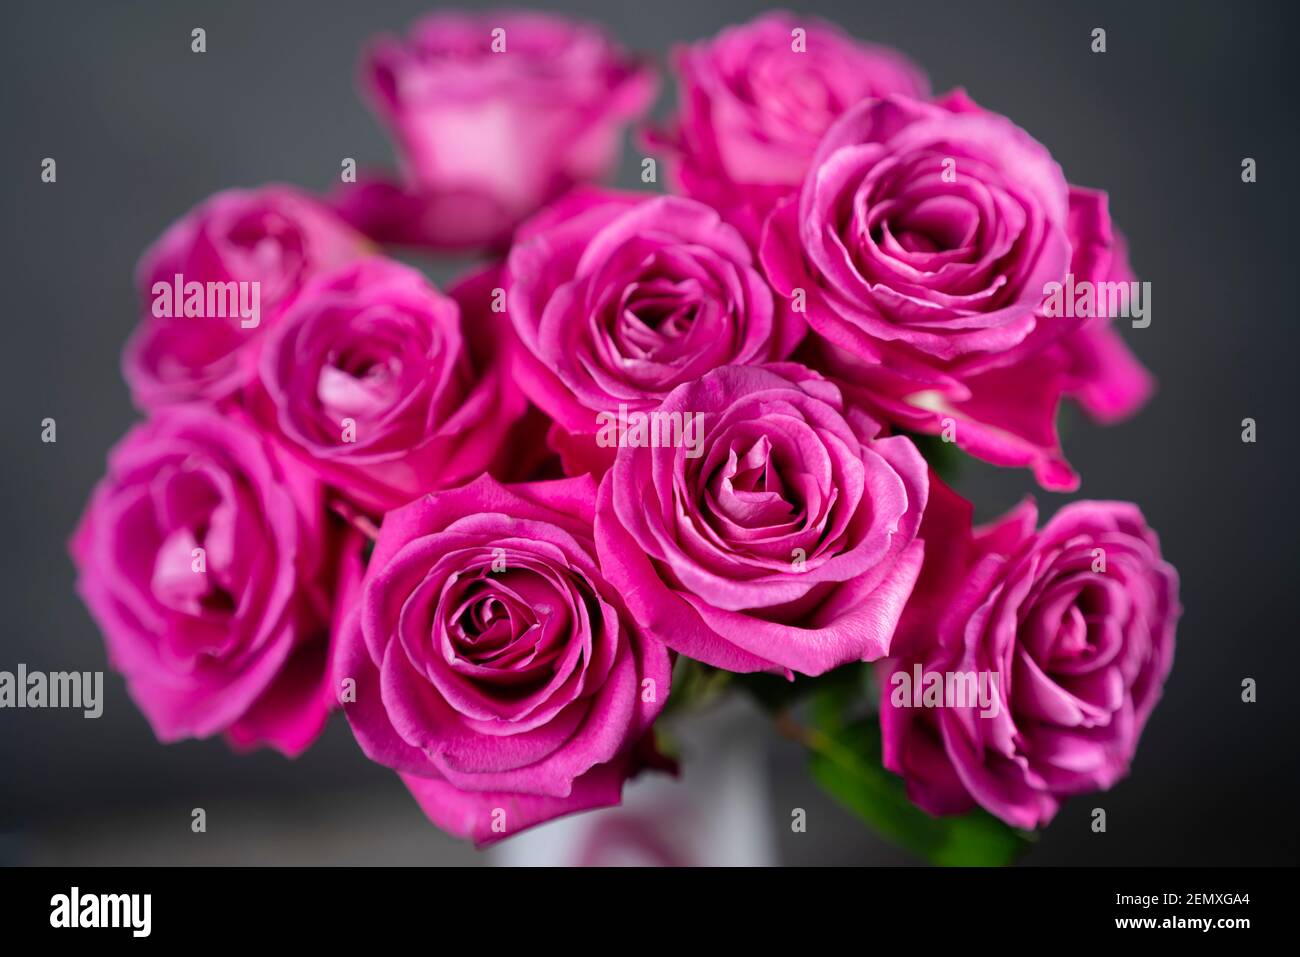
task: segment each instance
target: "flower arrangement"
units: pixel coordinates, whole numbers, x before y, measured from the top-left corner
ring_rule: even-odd
[[[181,218],[144,255],[137,274],[144,315],[124,350],[123,372],[145,420],[116,445],[71,543],[81,593],[133,698],[162,742],[223,734],[235,748],[266,746],[297,756],[341,710],[366,757],[395,771],[436,826],[484,845],[564,814],[617,804],[630,776],[675,768],[656,722],[725,687],[751,694],[808,750],[815,779],[882,832],[940,863],[1009,863],[1069,796],[1110,787],[1126,773],[1172,662],[1179,584],[1137,506],[1076,500],[1042,523],[1032,500],[986,526],[942,476],[954,449],[999,466],[1028,469],[1049,492],[1079,487],[1054,425],[1064,399],[1106,424],[1136,412],[1153,384],[1115,329],[1140,294],[1104,193],[1070,185],[1048,150],[1013,122],[958,91],[938,96],[908,58],[810,18],[775,12],[675,51],[678,104],[672,121],[643,131],[642,183],[669,182],[668,193],[599,187],[657,93],[656,73],[593,25],[535,13],[435,14],[365,53],[361,85],[399,148],[400,172],[363,171],[326,198],[281,185],[219,193]],[[384,250],[478,253],[481,264],[445,291]]]

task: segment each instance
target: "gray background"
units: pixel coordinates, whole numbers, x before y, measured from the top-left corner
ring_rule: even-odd
[[[1064,441],[1089,497],[1132,499],[1141,505],[1182,575],[1185,611],[1172,678],[1144,737],[1132,776],[1103,797],[1071,801],[1028,857],[1030,863],[1297,863],[1296,633],[1295,382],[1296,135],[1295,3],[869,3],[845,1],[815,8],[858,36],[898,46],[927,69],[937,90],[963,83],[979,102],[1009,115],[1050,147],[1074,183],[1107,188],[1141,278],[1153,282],[1153,325],[1127,338],[1160,380],[1160,393],[1137,419],[1107,430],[1071,418]],[[280,180],[328,189],[344,156],[389,166],[391,147],[354,92],[356,56],[370,34],[401,29],[430,6],[422,2],[7,3],[0,45],[3,115],[5,360],[0,389],[3,630],[0,669],[101,669],[106,661],[96,629],[74,593],[65,543],[110,446],[135,418],[116,360],[137,311],[131,279],[135,258],[165,225],[214,190]],[[363,760],[342,722],[296,763],[266,752],[238,758],[217,741],[158,746],[115,675],[106,676],[106,714],[94,722],[69,712],[0,711],[0,861],[110,862],[479,862],[482,856],[436,833],[390,773]],[[809,784],[795,749],[772,742],[773,826],[786,862],[901,862],[909,858],[875,840]],[[703,37],[764,8],[746,2],[567,2],[560,8],[602,21],[627,44],[660,57],[671,43]],[[1033,489],[1029,476],[970,465],[960,486],[987,517]],[[208,808],[211,833],[190,835],[189,808]],[[789,834],[789,807],[809,809],[809,833]],[[1259,703],[1239,702],[1242,677],[1259,679]],[[1240,443],[1242,417],[1259,420],[1259,444]],[[1089,810],[1108,809],[1109,833],[1090,833]],[[1259,183],[1240,182],[1241,157],[1259,160]],[[57,185],[38,181],[43,156],[58,159]],[[208,53],[190,53],[190,28],[207,28]],[[40,443],[40,419],[57,418],[58,444]],[[1108,53],[1089,52],[1092,27],[1108,29]],[[626,157],[620,180],[635,182],[636,156]],[[1047,513],[1064,499],[1040,493]]]

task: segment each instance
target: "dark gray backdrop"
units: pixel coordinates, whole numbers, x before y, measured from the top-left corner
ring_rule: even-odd
[[[1172,678],[1146,733],[1131,777],[1102,798],[1072,801],[1027,859],[1032,863],[1296,863],[1296,598],[1295,471],[1296,225],[1295,4],[1283,3],[824,2],[814,9],[859,36],[897,46],[926,67],[937,90],[964,84],[979,102],[1009,115],[1052,149],[1072,182],[1106,188],[1142,279],[1153,282],[1153,325],[1127,338],[1160,380],[1160,393],[1137,419],[1108,430],[1070,419],[1065,448],[1086,479],[1081,495],[1138,501],[1182,574],[1185,611]],[[357,52],[373,32],[401,29],[430,6],[423,2],[113,2],[7,3],[0,38],[3,113],[5,361],[0,380],[3,444],[0,669],[100,669],[106,664],[96,629],[74,594],[65,543],[109,447],[135,418],[117,365],[120,348],[137,315],[131,276],[136,257],[167,223],[214,190],[280,180],[328,189],[345,155],[365,164],[391,164],[391,148],[353,90]],[[93,722],[67,712],[0,711],[0,861],[477,861],[473,852],[437,836],[389,773],[365,762],[339,723],[308,756],[292,763],[268,753],[236,758],[219,741],[160,747],[114,677],[107,675],[105,716]],[[894,862],[908,859],[874,840],[809,785],[793,749],[772,744],[777,833],[787,862]],[[626,43],[651,54],[748,18],[764,7],[739,1],[569,2],[551,7],[601,20]],[[1028,475],[970,466],[961,485],[986,517],[1034,489]],[[189,839],[190,807],[228,808],[221,837],[205,845]],[[809,808],[809,834],[789,835],[789,806]],[[1090,833],[1089,809],[1107,807],[1109,833]],[[58,159],[57,185],[38,181],[42,157]],[[1242,417],[1259,420],[1258,444],[1239,441]],[[1240,680],[1258,679],[1260,702],[1240,703]],[[1240,182],[1242,157],[1258,159],[1259,183]],[[58,444],[40,443],[40,420],[57,418]],[[207,29],[208,53],[190,53],[190,28]],[[1090,53],[1089,32],[1107,28],[1108,53]],[[635,182],[636,157],[628,156],[620,179]],[[1039,494],[1048,513],[1064,499]]]

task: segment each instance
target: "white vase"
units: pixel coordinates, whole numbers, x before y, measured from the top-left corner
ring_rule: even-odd
[[[490,862],[498,866],[663,866],[668,865],[769,866],[778,862],[763,749],[766,723],[746,700],[734,695],[705,710],[668,718],[665,729],[675,743],[681,768],[678,777],[648,770],[626,785],[622,806],[568,816],[507,839],[489,851]]]

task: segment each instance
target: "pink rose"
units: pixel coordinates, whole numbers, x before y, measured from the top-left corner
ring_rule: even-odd
[[[523,390],[556,424],[552,437],[571,471],[604,470],[614,449],[599,443],[599,432],[610,416],[653,409],[676,387],[722,365],[761,363],[787,357],[805,331],[801,319],[774,309],[773,296],[742,237],[706,205],[676,197],[586,192],[573,194],[523,226],[506,266],[509,312],[521,345],[516,370]]]
[[[1113,236],[1104,194],[1070,188],[1047,150],[1004,117],[980,109],[959,92],[933,104],[896,97],[863,101],[828,130],[799,195],[780,202],[765,226],[761,259],[776,290],[794,300],[806,296],[807,321],[826,340],[814,362],[847,384],[873,414],[913,430],[940,434],[951,419],[959,447],[998,465],[1031,466],[1045,488],[1072,489],[1079,483],[1060,450],[1054,422],[1060,396],[1097,378],[1074,351],[1089,346],[1095,320],[1046,316],[1046,284],[1066,281],[1067,273],[1093,282],[1129,274]],[[1140,403],[1148,390],[1139,365],[1110,371],[1113,408],[1118,415]]]
[[[669,694],[670,667],[667,649],[634,631],[617,591],[600,575],[591,539],[595,485],[590,477],[508,486],[484,476],[466,487],[428,495],[386,516],[368,568],[360,602],[342,628],[335,675],[340,687],[355,682],[355,699],[344,706],[360,746],[371,759],[398,771],[433,822],[453,834],[487,844],[559,815],[618,803],[623,781],[637,766],[639,746]]]
[[[279,454],[239,415],[221,416],[204,406],[175,406],[129,432],[110,454],[108,473],[96,487],[71,544],[81,595],[104,633],[112,666],[125,676],[129,692],[163,742],[224,732],[237,746],[265,743],[291,756],[304,750],[320,731],[332,701],[327,684],[327,657],[337,532],[328,527],[320,487],[307,471]]]
[[[795,191],[802,181],[823,134],[842,113],[865,98],[895,94],[928,99],[929,85],[922,71],[896,51],[858,41],[829,22],[779,11],[765,14],[746,24],[727,28],[710,40],[677,49],[674,58],[680,86],[680,114],[674,129],[658,140],[669,149],[683,191],[720,209],[753,240],[757,240],[763,218],[777,200]]]
[[[711,665],[739,672],[781,669],[815,676],[850,661],[877,659],[888,652],[894,629],[921,566],[922,544],[916,538],[927,495],[927,466],[906,437],[877,437],[878,426],[861,413],[846,409],[836,386],[795,363],[761,367],[726,367],[673,391],[656,413],[664,421],[681,420],[684,441],[672,446],[624,445],[601,484],[595,535],[603,570],[642,627],[678,652]]]
[[[930,557],[899,632],[893,657],[878,664],[885,766],[906,778],[910,798],[933,815],[961,813],[978,804],[1015,827],[1033,828],[1048,824],[1067,795],[1108,788],[1125,775],[1171,665],[1179,607],[1177,573],[1161,556],[1158,539],[1134,504],[1083,500],[1066,505],[1037,533],[1037,509],[1028,501],[991,526],[970,533],[970,505],[950,492],[932,497],[922,532],[942,537],[948,547]],[[936,697],[918,708],[914,677],[919,674],[923,684],[969,675],[986,684],[984,701],[961,695]]]
[[[508,351],[501,341],[508,331],[503,315],[493,313],[475,297],[468,312],[432,287],[418,270],[376,256],[317,278],[306,286],[268,338],[262,353],[258,389],[248,404],[260,422],[302,457],[327,483],[361,508],[378,512],[404,504],[426,491],[460,484],[498,462],[507,453],[503,439],[525,410],[525,400],[508,379]],[[479,290],[478,279],[465,288]]]
[[[502,241],[518,222],[573,185],[602,178],[618,163],[624,126],[644,112],[654,97],[657,82],[652,72],[615,44],[595,25],[537,13],[498,11],[483,13],[438,12],[417,23],[406,40],[389,37],[376,41],[365,60],[362,81],[371,102],[398,142],[405,181],[400,187],[362,180],[353,196],[345,189],[340,199],[347,216],[382,233],[376,237],[439,246],[464,247]]]
[[[169,404],[197,399],[217,401],[231,397],[253,376],[256,365],[256,344],[305,282],[314,275],[369,254],[370,244],[320,202],[295,188],[272,185],[253,190],[230,190],[214,195],[168,229],[143,256],[137,270],[137,283],[147,314],[126,347],[122,365],[136,405],[145,411]],[[203,284],[201,316],[186,312],[189,283]],[[176,294],[177,275],[181,277],[181,297]],[[258,309],[240,312],[240,304]]]

